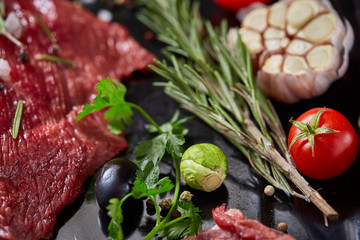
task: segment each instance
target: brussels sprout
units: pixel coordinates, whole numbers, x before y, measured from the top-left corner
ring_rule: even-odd
[[[210,192],[220,187],[225,178],[227,174],[228,168],[228,164],[227,159],[225,155],[221,149],[215,145],[207,143],[202,143],[193,145],[186,150],[183,155],[181,160],[180,169],[183,177],[187,183],[191,188],[205,191]]]

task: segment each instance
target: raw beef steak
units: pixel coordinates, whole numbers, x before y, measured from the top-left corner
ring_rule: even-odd
[[[230,209],[225,211],[225,203],[212,211],[213,218],[216,224],[214,227],[203,231],[199,232],[197,236],[192,236],[185,239],[188,240],[254,240],[258,239],[277,240],[295,240],[292,236],[268,227],[264,225],[260,222],[256,220],[251,219],[247,219],[240,210],[236,209]]]
[[[49,238],[52,233],[58,213],[67,205],[72,203],[82,192],[83,183],[105,162],[125,148],[127,144],[123,136],[114,136],[107,131],[105,122],[101,113],[91,115],[76,123],[74,119],[85,103],[91,102],[95,92],[95,86],[98,81],[108,77],[119,80],[137,70],[145,70],[154,57],[141,47],[129,34],[125,28],[117,24],[103,22],[80,7],[65,0],[5,0],[6,11],[3,17],[8,31],[24,45],[17,45],[2,33],[0,36],[0,239],[32,239]],[[19,100],[24,102],[18,138],[14,139],[12,134],[14,117]],[[39,58],[44,55],[49,55],[68,60],[76,64],[72,66]],[[41,21],[49,28],[56,41],[51,40],[40,25]],[[54,44],[58,44],[58,51],[53,51]]]

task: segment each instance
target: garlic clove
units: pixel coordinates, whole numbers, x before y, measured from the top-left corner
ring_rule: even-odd
[[[281,72],[281,69],[283,60],[283,56],[279,54],[275,55],[273,55],[266,60],[262,68],[263,71],[268,73],[275,74]]]
[[[331,13],[326,13],[328,14],[323,14],[317,17],[307,24],[297,35],[299,37],[307,40],[314,43],[319,43],[323,42],[327,40],[330,40],[334,33],[337,26],[336,21],[337,23],[335,14]]]
[[[269,28],[268,27],[264,33],[264,38],[266,39],[283,38],[286,36],[285,33],[285,31],[270,27]]]
[[[268,26],[267,21],[268,9],[266,8],[257,8],[251,12],[244,18],[243,23],[243,27],[247,28],[252,29],[258,32],[263,32],[267,27]]]
[[[285,29],[286,20],[287,4],[283,2],[277,2],[270,7],[269,13],[269,17],[268,19],[270,26],[282,29]]]
[[[286,50],[287,53],[295,55],[302,55],[309,51],[313,46],[312,44],[304,40],[297,39],[293,39],[295,40],[292,40]]]
[[[289,44],[290,40],[289,38],[283,38],[280,43],[280,45],[282,48],[286,48]]]
[[[316,1],[300,0],[296,1],[293,1],[290,5],[288,9],[286,19],[288,24],[297,29],[301,27],[307,23],[313,16],[319,12],[320,7],[318,2]]]
[[[335,51],[333,46],[329,44],[325,45],[322,45],[318,46],[313,49],[307,54],[306,59],[309,64],[310,67],[316,71],[320,71],[325,69],[328,66],[332,59],[336,59],[334,58],[335,54]]]
[[[281,41],[277,39],[273,39],[269,40],[265,40],[265,47],[270,51],[276,51],[281,49]]]
[[[287,73],[292,74],[296,76],[297,75],[305,74],[309,67],[308,66],[304,58],[299,56],[295,56],[289,55],[285,57],[283,68],[284,73]]]
[[[242,40],[250,50],[251,53],[257,53],[263,50],[263,48],[261,34],[255,31],[250,30],[245,28],[241,28],[239,31]],[[235,42],[233,43],[236,43],[236,39]]]

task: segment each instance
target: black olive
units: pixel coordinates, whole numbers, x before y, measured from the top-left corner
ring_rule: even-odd
[[[135,177],[135,173],[138,167],[132,162],[123,158],[116,158],[105,164],[100,170],[96,179],[95,186],[95,196],[102,213],[107,213],[107,207],[111,198],[117,198],[121,199],[131,191]],[[138,225],[142,217],[144,208],[142,200],[130,197],[124,202],[122,206],[124,221],[122,225],[124,233],[132,232]],[[100,213],[99,216],[101,219]]]
[[[160,214],[162,217],[166,217],[169,212],[169,209],[165,209],[167,210],[163,209],[160,211]]]
[[[146,211],[149,216],[151,216],[155,215],[156,211],[155,208],[146,208]]]
[[[98,223],[101,229],[104,234],[104,235],[108,236],[109,232],[108,230],[108,226],[111,220],[111,218],[105,213],[100,209],[99,208],[98,219]]]
[[[121,199],[128,194],[131,190],[133,183],[135,179],[135,173],[137,168],[135,164],[127,159],[121,158],[115,158],[107,163],[101,168],[96,180],[95,185],[95,193],[96,199],[100,208],[105,212],[111,198],[117,198]]]
[[[146,207],[149,208],[155,209],[155,207],[153,201],[151,199],[147,199],[146,203]]]
[[[154,204],[151,199],[148,199],[146,202],[146,211],[149,216],[151,216],[155,214],[156,212],[156,210]]]

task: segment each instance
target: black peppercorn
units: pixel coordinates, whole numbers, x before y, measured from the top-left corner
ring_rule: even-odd
[[[23,51],[23,52],[20,53],[18,57],[18,60],[22,62],[27,63],[29,62],[28,53]]]

